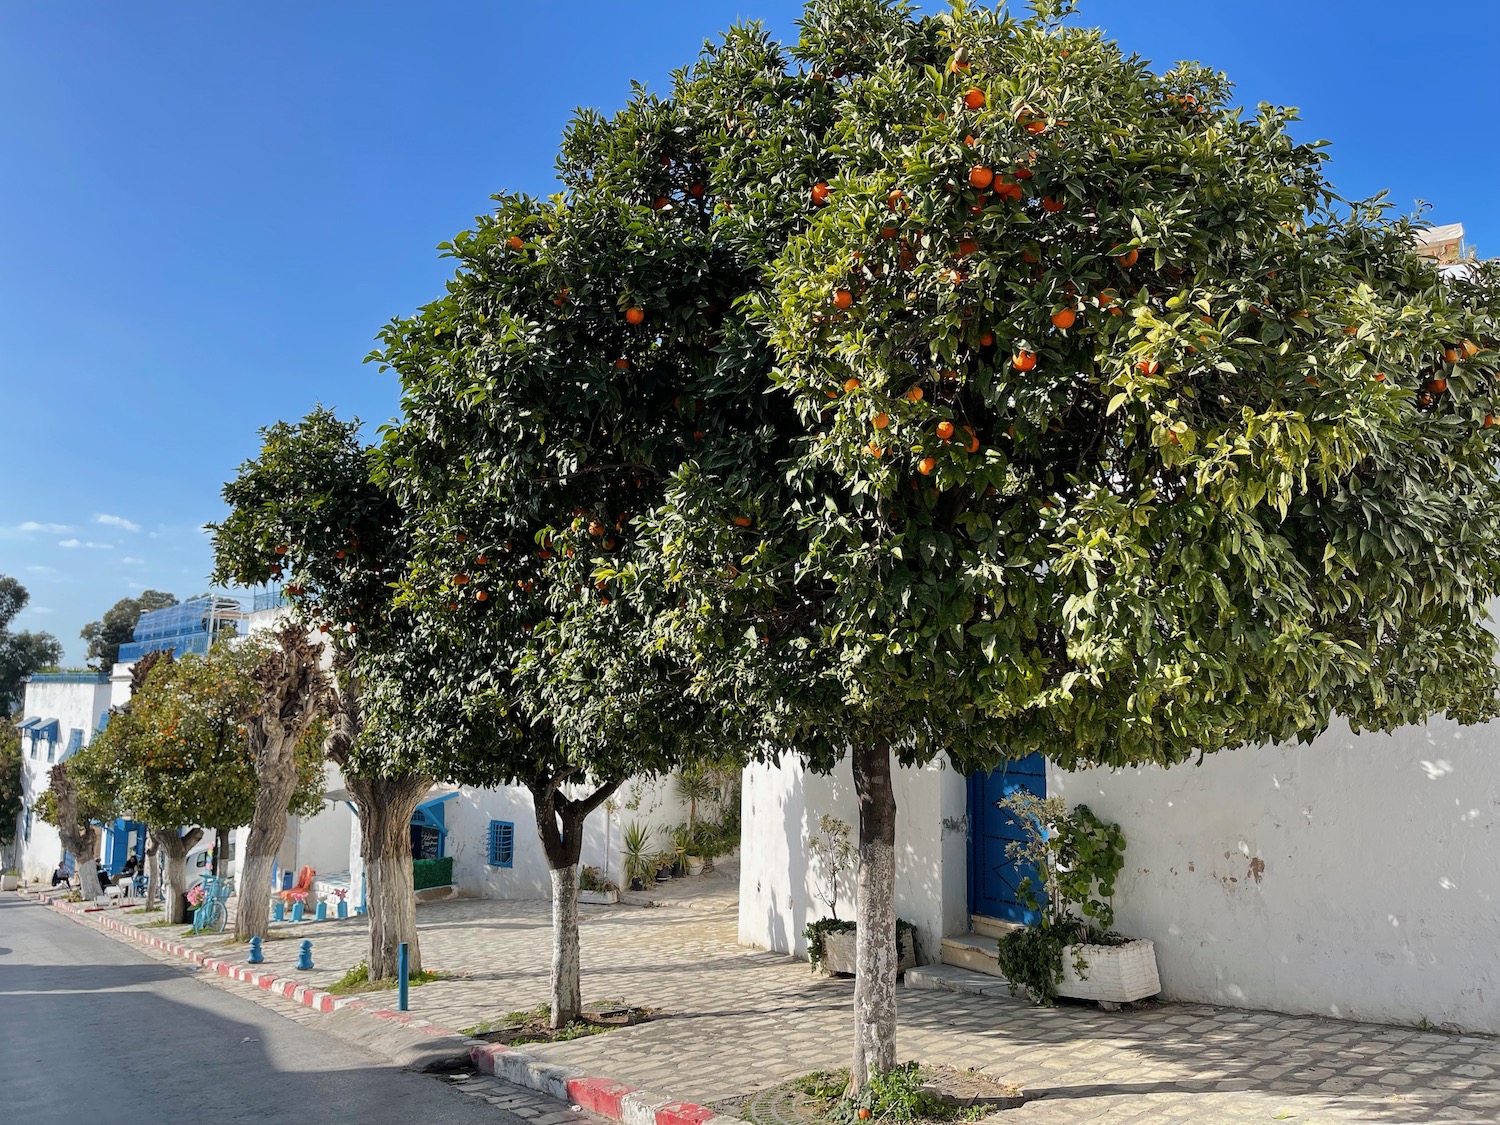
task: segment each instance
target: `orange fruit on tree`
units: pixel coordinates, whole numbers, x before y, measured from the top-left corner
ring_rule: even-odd
[[[1385,373],[1377,373],[1375,376],[1375,380],[1379,382],[1385,382],[1387,377]]]
[[[821,206],[827,203],[830,195],[830,189],[828,184],[823,181],[819,181],[812,186],[811,191],[811,196],[812,202],[816,205]]]
[[[1034,135],[1045,132],[1047,128],[1047,124],[1045,120],[1037,119],[1033,119],[1025,122],[1025,128],[1027,132]]]
[[[507,243],[510,249],[515,250],[521,250],[524,246],[524,241],[517,235],[513,235],[508,238]]]
[[[701,431],[694,431],[693,435],[694,439],[699,441],[703,440],[705,436],[704,432],[700,430]]]
[[[1448,381],[1444,378],[1439,377],[1432,380],[1427,384],[1427,389],[1436,394],[1444,393],[1448,387]]]
[[[862,384],[858,378],[851,377],[844,383],[843,387],[846,392],[852,392],[860,388]]]
[[[1460,358],[1458,350],[1452,347],[1449,347],[1444,350],[1444,358],[1447,363],[1452,364],[1457,364]]]
[[[701,198],[704,194],[706,189],[704,185],[700,183],[695,183],[689,186],[689,193],[696,198]]]
[[[1468,339],[1463,339],[1461,346],[1464,354],[1470,358],[1474,357],[1480,350],[1478,346],[1472,341]]]
[[[1154,359],[1147,360],[1143,359],[1137,363],[1137,369],[1142,373],[1148,375],[1154,375],[1158,373],[1160,369],[1160,365],[1158,361]]]
[[[833,303],[835,307],[841,310],[851,308],[853,301],[853,296],[850,290],[843,288],[837,288],[833,294]]]
[[[979,165],[969,169],[968,180],[971,186],[980,190],[987,189],[993,182],[996,174],[988,166]]]
[[[644,310],[635,306],[627,308],[624,315],[627,322],[632,325],[638,325],[642,323],[645,317]]]
[[[669,199],[665,196],[657,196],[653,202],[653,208],[658,210],[663,209],[669,206]]]
[[[977,252],[978,248],[978,244],[975,240],[968,238],[964,238],[959,241],[958,246],[958,254],[961,256],[970,256]]]
[[[1074,325],[1076,318],[1076,314],[1072,308],[1064,308],[1052,314],[1051,321],[1054,326],[1060,329],[1066,329],[1070,328]]]
[[[1495,423],[1495,418],[1493,415],[1487,414],[1484,420],[1484,428],[1492,428]]]
[[[614,366],[618,369],[624,370],[629,368],[630,364],[628,359],[624,357],[620,357],[615,361]]]
[[[913,386],[906,392],[905,396],[908,401],[915,403],[922,399],[924,394],[923,389],[919,386]]]
[[[873,420],[873,425],[878,429],[883,429],[888,427],[890,419],[888,414],[884,412],[877,413]]]
[[[484,590],[477,590],[475,596],[477,601],[484,602],[488,600],[488,593]]]
[[[867,449],[872,456],[878,459],[882,457],[885,451],[883,447],[873,441],[868,444]]]
[[[905,201],[905,192],[900,189],[893,189],[888,195],[886,200],[888,209],[893,211],[906,209],[908,206]]]
[[[968,436],[967,452],[972,453],[977,452],[980,447],[980,443],[976,433],[972,427],[966,425],[963,429]]]
[[[1135,265],[1139,258],[1139,250],[1132,248],[1124,252],[1116,254],[1116,259],[1122,267],[1129,268]]]
[[[275,549],[275,553],[279,556],[284,556],[289,553],[289,547],[286,545],[278,545]]]
[[[963,100],[966,107],[971,110],[978,110],[984,107],[986,103],[986,97],[983,91],[977,87],[972,87],[965,94]]]
[[[953,436],[955,429],[951,421],[944,420],[939,422],[936,428],[936,432],[939,439],[945,442],[950,440]]]
[[[1035,353],[1024,349],[1015,353],[1012,360],[1013,366],[1018,370],[1024,372],[1034,370],[1037,360]]]
[[[935,458],[929,456],[921,459],[918,464],[918,471],[923,475],[929,475],[934,471],[936,464]]]
[[[981,335],[979,342],[981,347],[989,347],[994,346],[995,338],[993,333],[987,331]]]
[[[460,586],[468,584],[469,580],[469,575],[460,573],[453,575],[452,580],[453,584]]]
[[[751,526],[753,521],[747,516],[742,515],[734,517],[733,521],[735,525],[742,528]]]
[[[1016,180],[1026,180],[1032,178],[1033,174],[1029,168],[1022,166],[1018,166],[1011,174]]]
[[[895,237],[897,233],[897,229],[894,227],[887,226],[880,229],[880,236],[884,239],[891,239]]]
[[[1050,213],[1057,213],[1064,209],[1065,203],[1063,200],[1048,196],[1043,198],[1042,203],[1042,209]]]

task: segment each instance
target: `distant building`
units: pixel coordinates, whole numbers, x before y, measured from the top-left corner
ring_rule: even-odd
[[[1433,261],[1442,266],[1449,266],[1472,260],[1475,256],[1473,248],[1464,246],[1464,228],[1461,222],[1430,227],[1420,232],[1416,244],[1416,252],[1419,256]]]

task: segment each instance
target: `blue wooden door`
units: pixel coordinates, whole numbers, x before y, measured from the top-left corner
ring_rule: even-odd
[[[1046,793],[1046,765],[1044,756],[1038,753],[1005,765],[987,774],[974,774],[968,779],[969,855],[969,905],[970,913],[1030,925],[1040,920],[1038,913],[1023,908],[1017,897],[1017,887],[1028,874],[1035,880],[1035,869],[1006,857],[1006,845],[1023,837],[1022,833],[1009,814],[998,808],[998,800],[1020,787],[1044,797]]]

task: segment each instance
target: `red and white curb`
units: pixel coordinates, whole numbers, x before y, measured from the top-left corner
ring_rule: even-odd
[[[319,1012],[361,1011],[373,1019],[401,1024],[427,1035],[467,1039],[472,1045],[469,1057],[479,1071],[580,1107],[622,1125],[744,1125],[740,1120],[704,1106],[678,1100],[610,1079],[587,1076],[578,1070],[547,1063],[505,1045],[484,1043],[406,1013],[374,1008],[352,997],[337,996],[289,978],[280,978],[244,965],[222,961],[198,950],[145,933],[119,919],[95,914],[88,921],[132,939],[183,958],[226,977],[251,984]],[[41,894],[37,901],[76,916],[84,911]]]

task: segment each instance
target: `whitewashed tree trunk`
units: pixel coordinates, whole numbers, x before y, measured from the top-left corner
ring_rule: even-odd
[[[559,869],[551,869],[553,920],[553,944],[550,986],[550,1005],[553,1027],[563,1027],[579,1017],[582,1008],[581,995],[580,942],[578,924],[578,868],[576,863]]]
[[[80,892],[84,901],[91,901],[97,898],[103,893],[98,877],[96,860],[92,858],[85,859],[75,855],[75,867],[80,883]]]
[[[189,851],[202,837],[202,829],[195,827],[184,836],[177,829],[166,829],[161,834],[161,843],[164,856],[165,921],[179,924],[185,920],[183,898],[188,888],[185,862]]]
[[[548,865],[552,886],[553,910],[553,957],[551,973],[551,1027],[561,1029],[581,1016],[580,945],[577,908],[578,866],[587,816],[605,802],[618,789],[619,782],[604,783],[586,798],[570,799],[559,789],[568,772],[558,775],[533,779],[527,784],[532,793],[538,831]]]
[[[889,745],[883,738],[872,745],[856,746],[851,755],[856,794],[859,800],[859,864],[856,882],[856,975],[854,997],[855,1037],[850,1084],[852,1090],[862,1089],[873,1075],[889,1072],[896,1064],[896,980],[898,961],[894,899],[894,861],[896,810]]]
[[[404,942],[408,945],[410,973],[420,972],[422,964],[416,924],[416,904],[413,880],[410,823],[415,808],[432,783],[425,777],[406,775],[390,779],[346,778],[346,784],[357,808],[361,832],[361,856],[365,870],[367,894],[367,916],[370,924],[369,975],[372,980],[396,977],[399,945]]]

